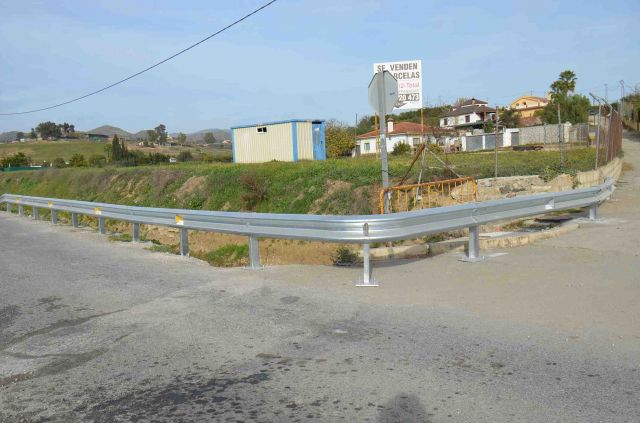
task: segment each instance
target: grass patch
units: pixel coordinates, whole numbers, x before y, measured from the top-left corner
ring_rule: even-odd
[[[255,164],[212,163],[196,162],[126,168],[72,168],[0,174],[0,193],[9,193],[153,207],[185,208],[203,210],[251,211],[276,213],[365,214],[374,212],[376,200],[373,196],[380,185],[380,161],[374,157],[361,157],[316,161],[302,161],[294,163],[274,162]],[[565,167],[560,169],[558,151],[500,151],[499,156],[499,176],[538,174],[549,180],[563,171],[570,173],[592,169],[596,151],[589,148],[576,148],[565,151]],[[494,170],[494,152],[473,152],[440,155],[459,175],[481,178],[492,177]],[[411,160],[410,156],[389,156],[389,168],[391,184],[398,183],[407,170]],[[452,173],[429,155],[423,180],[430,181],[452,177]],[[416,182],[419,171],[418,165],[410,173],[406,183]]]
[[[192,252],[192,256],[208,262],[210,264],[217,267],[228,267],[243,266],[247,264],[248,260],[248,245],[228,244],[209,252]]]
[[[174,254],[179,254],[179,245],[177,244],[171,245],[167,245],[156,243],[153,244],[153,245],[147,248],[146,249],[150,251],[167,253]]]
[[[117,233],[109,236],[109,240],[111,241],[118,242],[131,242],[133,237],[129,234],[125,233]]]

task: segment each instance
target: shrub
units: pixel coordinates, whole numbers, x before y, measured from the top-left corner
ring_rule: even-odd
[[[55,168],[62,168],[66,167],[66,163],[64,159],[62,158],[57,158],[55,159],[54,159],[51,165]]]
[[[178,154],[177,159],[180,162],[184,162],[193,160],[193,156],[191,152],[189,151],[182,151]]]
[[[88,160],[88,165],[91,167],[101,167],[105,165],[106,163],[106,157],[103,155],[95,154],[91,156],[90,156]]]
[[[0,167],[20,167],[29,165],[30,160],[24,153],[20,152],[17,154],[3,158],[0,162]]]
[[[339,266],[346,266],[355,264],[357,260],[357,256],[351,249],[346,246],[339,246],[336,251],[331,257],[333,264]]]
[[[241,195],[241,198],[244,204],[244,208],[248,210],[254,210],[258,204],[266,199],[267,193],[267,187],[266,182],[263,177],[258,176],[256,173],[248,172],[241,175],[239,179],[244,188],[248,190]]]
[[[70,158],[69,165],[72,167],[82,167],[86,166],[86,162],[84,157],[82,154],[76,153]]]
[[[412,148],[409,144],[403,143],[398,143],[394,148],[391,154],[396,155],[403,155],[408,154],[412,152]]]

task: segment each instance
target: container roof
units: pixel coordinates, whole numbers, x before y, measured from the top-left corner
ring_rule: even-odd
[[[290,120],[285,120],[268,122],[264,122],[253,124],[246,125],[232,126],[230,129],[246,128],[253,127],[273,125],[278,124],[282,124],[296,122],[317,122],[321,123],[326,121],[323,119],[288,119]]]

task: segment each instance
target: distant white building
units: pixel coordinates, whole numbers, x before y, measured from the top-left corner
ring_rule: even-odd
[[[424,136],[425,142],[435,143],[437,138],[445,133],[444,129],[419,124],[411,122],[403,122],[395,123],[391,117],[387,122],[386,141],[387,152],[392,152],[396,145],[402,143],[407,144],[414,148],[420,145]],[[356,140],[356,154],[364,155],[371,154],[375,154],[380,151],[379,140],[379,130],[375,130],[359,135]]]
[[[469,129],[482,126],[485,122],[495,120],[496,109],[489,107],[487,102],[473,98],[459,105],[454,107],[440,118],[440,127],[450,129]]]

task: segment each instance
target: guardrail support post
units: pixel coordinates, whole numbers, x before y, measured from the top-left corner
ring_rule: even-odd
[[[24,207],[23,205],[19,205],[18,208],[18,212],[19,216],[24,216]]]
[[[106,234],[106,221],[104,217],[99,217],[98,220],[98,227],[99,233],[103,235]]]
[[[51,223],[55,225],[58,223],[58,217],[57,210],[51,210]]]
[[[361,287],[366,287],[371,286],[375,287],[379,286],[377,282],[371,276],[372,273],[370,263],[370,244],[366,243],[363,246],[363,277],[362,282],[356,284],[356,286]]]
[[[39,219],[39,209],[36,207],[32,207],[33,215],[33,219],[36,221],[40,220]]]
[[[260,268],[260,264],[259,243],[257,236],[249,236],[249,267],[254,270]]]
[[[180,255],[183,256],[187,256],[189,255],[188,234],[188,230],[185,228],[180,228]]]
[[[73,213],[71,214],[72,226],[76,228],[79,226],[78,218],[78,214],[77,213]]]
[[[136,222],[132,223],[132,241],[135,242],[140,242],[140,223],[134,223]]]
[[[597,218],[597,209],[598,205],[596,204],[594,204],[589,207],[589,220],[596,220]]]
[[[468,259],[472,260],[476,260],[480,258],[479,256],[480,251],[479,238],[479,226],[475,225],[476,226],[469,226],[469,230],[468,253],[467,254]]]

